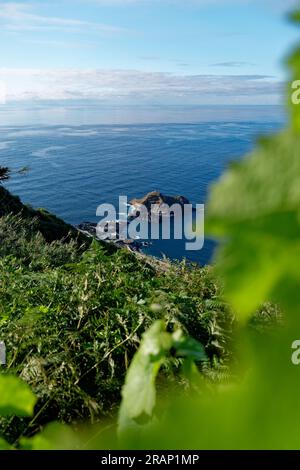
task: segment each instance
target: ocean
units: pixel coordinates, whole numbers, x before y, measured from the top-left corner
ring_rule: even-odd
[[[16,169],[29,165],[29,172],[24,175],[15,175],[6,186],[15,194],[19,195],[24,202],[36,207],[44,207],[75,226],[83,221],[97,222],[96,209],[101,203],[109,203],[117,206],[119,196],[126,196],[130,199],[144,196],[147,192],[158,190],[167,195],[183,195],[194,204],[205,204],[210,185],[217,180],[232,161],[236,161],[252,150],[257,138],[262,134],[272,134],[282,126],[277,120],[260,122],[253,119],[249,121],[216,121],[195,123],[120,125],[64,125],[0,126],[0,165]],[[173,259],[186,259],[202,264],[211,262],[216,243],[207,237],[203,249],[199,251],[185,251],[185,240],[156,241],[146,249],[147,253],[157,256],[165,255]]]

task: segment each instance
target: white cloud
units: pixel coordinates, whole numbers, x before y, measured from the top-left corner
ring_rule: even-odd
[[[50,16],[45,16],[33,13],[32,6],[24,3],[6,2],[1,4],[0,11],[0,23],[2,30],[17,31],[50,31],[61,30],[65,32],[77,32],[89,30],[89,31],[107,33],[113,33],[124,32],[125,30],[121,28],[109,25],[69,18],[65,18]]]
[[[31,69],[11,69],[1,68],[0,73],[0,80],[7,83],[7,102],[18,101],[68,100],[99,100],[109,103],[133,103],[192,104],[227,102],[259,103],[277,102],[281,94],[282,84],[271,77],[256,75],[178,75],[166,73],[154,73],[131,70],[110,70],[88,69],[84,70],[66,69],[51,69],[47,70]]]
[[[238,68],[246,66],[252,66],[256,65],[250,62],[240,61],[227,61],[225,62],[221,62],[212,64],[212,67]]]

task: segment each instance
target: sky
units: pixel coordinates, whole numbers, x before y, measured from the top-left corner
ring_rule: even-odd
[[[298,37],[298,30],[286,21],[285,14],[295,1],[291,0],[50,0],[20,2],[0,1],[0,98],[6,98],[6,104],[32,102],[38,104],[97,102],[107,106],[129,106],[240,105],[255,105],[278,104],[282,101],[283,82],[286,77],[283,59]]]

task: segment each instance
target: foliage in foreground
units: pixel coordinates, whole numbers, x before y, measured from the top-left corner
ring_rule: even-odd
[[[300,335],[299,307],[300,303],[300,215],[299,211],[300,203],[300,105],[291,105],[292,117],[289,127],[279,135],[261,140],[253,154],[230,168],[212,190],[210,199],[208,228],[211,234],[222,241],[216,257],[217,271],[224,283],[224,295],[237,313],[240,325],[237,344],[241,360],[239,370],[239,381],[229,387],[215,386],[207,392],[203,386],[201,396],[191,395],[189,401],[174,396],[173,400],[164,401],[164,411],[158,423],[152,414],[152,424],[142,436],[137,422],[122,444],[127,447],[189,449],[300,449],[298,426],[300,415],[299,391],[300,387],[299,371],[292,361],[293,345]],[[260,304],[267,299],[276,302],[285,313],[284,324],[269,336],[252,334],[245,326],[249,318]],[[293,71],[292,81],[300,78],[300,50],[298,47],[289,62]],[[300,10],[293,15],[294,20],[300,23]],[[299,359],[299,351],[295,354]]]
[[[37,221],[28,219],[21,214],[0,217],[0,337],[5,340],[8,354],[8,372],[16,374],[30,385],[38,399],[33,420],[14,417],[0,419],[0,430],[11,443],[21,434],[31,436],[44,425],[54,420],[74,424],[84,421],[96,422],[115,413],[121,399],[121,388],[130,362],[140,343],[141,334],[157,319],[164,319],[169,332],[180,329],[204,345],[207,356],[204,372],[217,374],[227,370],[234,319],[225,303],[219,299],[220,291],[210,268],[188,267],[185,263],[172,265],[167,264],[160,270],[126,250],[117,250],[113,253],[101,244],[94,242],[90,248],[82,250],[76,239],[68,243],[59,241],[48,243],[39,231]],[[159,377],[162,389],[165,376],[178,387],[185,387],[185,378],[178,379],[179,358],[170,357]]]

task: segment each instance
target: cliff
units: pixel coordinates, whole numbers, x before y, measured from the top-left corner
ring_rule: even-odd
[[[33,209],[31,206],[23,204],[19,197],[12,195],[7,189],[0,185],[0,217],[11,214],[14,215],[20,214],[24,219],[31,220],[35,220],[37,229],[43,236],[46,241],[50,242],[58,240],[68,241],[75,240],[80,244],[86,243],[90,245],[90,240],[71,225],[62,220],[44,209]]]

